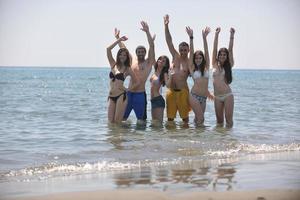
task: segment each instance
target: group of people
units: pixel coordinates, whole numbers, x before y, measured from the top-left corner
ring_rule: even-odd
[[[233,47],[235,30],[231,27],[230,34],[229,48],[218,49],[218,37],[221,29],[217,28],[215,33],[212,56],[212,74],[213,78],[214,94],[211,94],[208,89],[209,78],[210,60],[207,41],[207,36],[210,32],[210,28],[206,27],[202,32],[204,48],[204,52],[200,50],[194,51],[193,36],[193,31],[190,27],[186,27],[186,31],[189,37],[189,44],[185,42],[180,42],[178,52],[174,47],[169,29],[169,17],[167,14],[164,18],[165,36],[168,48],[172,56],[172,63],[166,55],[160,56],[155,62],[155,56],[154,43],[155,37],[150,34],[148,23],[141,21],[141,30],[146,33],[149,46],[147,58],[146,57],[147,50],[143,45],[136,48],[136,58],[134,60],[123,42],[129,39],[125,36],[120,37],[120,31],[115,28],[115,33],[116,41],[107,48],[107,55],[111,69],[109,76],[110,78],[110,87],[108,105],[108,120],[112,123],[117,123],[126,120],[133,109],[137,119],[143,121],[147,120],[147,99],[145,85],[152,70],[152,66],[154,66],[154,73],[150,76],[151,88],[151,108],[152,120],[162,122],[164,117],[164,110],[166,105],[168,121],[173,121],[178,110],[180,116],[185,123],[189,123],[189,113],[192,108],[195,115],[194,122],[198,125],[203,125],[207,98],[214,100],[217,123],[223,125],[225,116],[227,127],[233,127],[233,118],[234,98],[230,86],[232,79],[232,68],[234,64],[233,53]],[[112,49],[117,45],[120,47],[115,60],[112,55]],[[187,80],[190,75],[194,82],[190,91],[188,86]],[[124,81],[127,76],[131,77],[128,88],[124,87]],[[162,95],[162,87],[167,86],[166,101]]]

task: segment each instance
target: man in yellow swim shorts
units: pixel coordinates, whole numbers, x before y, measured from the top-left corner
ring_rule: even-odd
[[[188,55],[189,51],[189,45],[185,42],[179,43],[179,52],[176,51],[172,42],[172,38],[168,28],[169,21],[169,17],[167,14],[164,18],[165,32],[166,41],[170,52],[173,58],[173,65],[170,70],[169,75],[171,82],[168,90],[166,95],[167,113],[168,121],[173,121],[176,116],[177,111],[179,111],[179,114],[183,121],[187,123],[189,120],[189,115],[190,107],[188,97],[189,99],[189,90],[187,80],[189,73],[189,59]],[[187,31],[191,31],[191,29],[187,28]],[[193,37],[190,37],[190,40],[193,40]]]

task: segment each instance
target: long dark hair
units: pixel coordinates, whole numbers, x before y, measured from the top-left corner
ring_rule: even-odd
[[[116,64],[114,65],[121,66],[122,64],[119,57],[122,52],[125,52],[127,57],[127,58],[124,63],[124,64],[126,68],[126,71],[131,65],[131,60],[130,55],[128,49],[124,48],[120,48],[117,54]]]
[[[201,75],[204,76],[204,73],[206,62],[204,55],[205,54],[201,51],[199,50],[195,52],[193,56],[193,63],[195,66],[195,67],[194,71],[199,70],[201,71]],[[202,61],[200,65],[197,65],[195,61],[196,56],[198,53],[201,57],[202,55]]]
[[[219,57],[221,52],[225,52],[227,56],[227,57],[224,63],[221,66],[221,63],[219,62],[221,67],[225,70],[225,79],[227,84],[230,84],[232,81],[232,67],[229,60],[229,52],[227,48],[222,48],[218,51],[217,60],[219,60]]]
[[[157,60],[154,66],[155,71],[157,71],[158,67],[158,60],[160,60],[164,58],[166,59],[166,63],[163,67],[159,76],[160,84],[161,82],[162,86],[165,86],[164,74],[167,73],[167,75],[170,67],[170,65],[169,58],[167,56],[163,55],[164,56],[160,56]]]

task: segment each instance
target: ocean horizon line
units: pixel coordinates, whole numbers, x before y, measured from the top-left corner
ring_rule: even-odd
[[[0,68],[56,68],[54,69],[61,68],[70,68],[68,69],[77,68],[75,69],[82,68],[87,69],[91,68],[93,69],[98,68],[102,69],[103,68],[111,68],[108,66],[36,66],[38,65],[30,66],[25,65],[21,66],[17,66],[13,65],[15,66],[0,66]],[[232,69],[245,70],[276,70],[280,71],[285,70],[293,71],[298,71],[300,70],[300,66],[299,68],[290,68],[292,67],[286,68],[277,68],[259,67],[248,67],[235,67]]]

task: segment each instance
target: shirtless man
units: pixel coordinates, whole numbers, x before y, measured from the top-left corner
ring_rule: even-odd
[[[147,60],[145,57],[146,55],[146,48],[143,46],[138,46],[136,49],[136,53],[137,59],[133,60],[131,68],[135,74],[140,84],[132,90],[127,91],[128,102],[126,110],[124,115],[123,120],[127,120],[133,108],[137,119],[144,121],[147,119],[147,108],[146,110],[147,103],[147,99],[145,89],[145,85],[148,78],[151,72],[152,66],[155,62],[154,43],[155,35],[153,38],[149,31],[149,25],[143,21],[141,22],[142,28],[140,29],[146,33],[149,45],[148,56]],[[129,83],[129,88],[133,88],[130,86],[133,85],[133,79],[132,78]],[[115,34],[117,39],[119,36],[119,32],[117,29]],[[120,47],[125,47],[123,43],[120,43]]]
[[[165,32],[166,41],[170,52],[172,56],[172,66],[169,75],[171,75],[171,83],[166,95],[167,113],[168,121],[173,121],[176,115],[178,109],[180,116],[185,123],[187,123],[189,119],[189,113],[190,109],[189,100],[189,90],[187,80],[189,73],[189,59],[188,55],[189,51],[189,45],[185,42],[181,42],[179,45],[179,52],[176,51],[173,44],[171,34],[170,34],[168,25],[169,23],[169,17],[167,14],[164,18]],[[193,37],[190,37],[190,40],[193,40]]]

